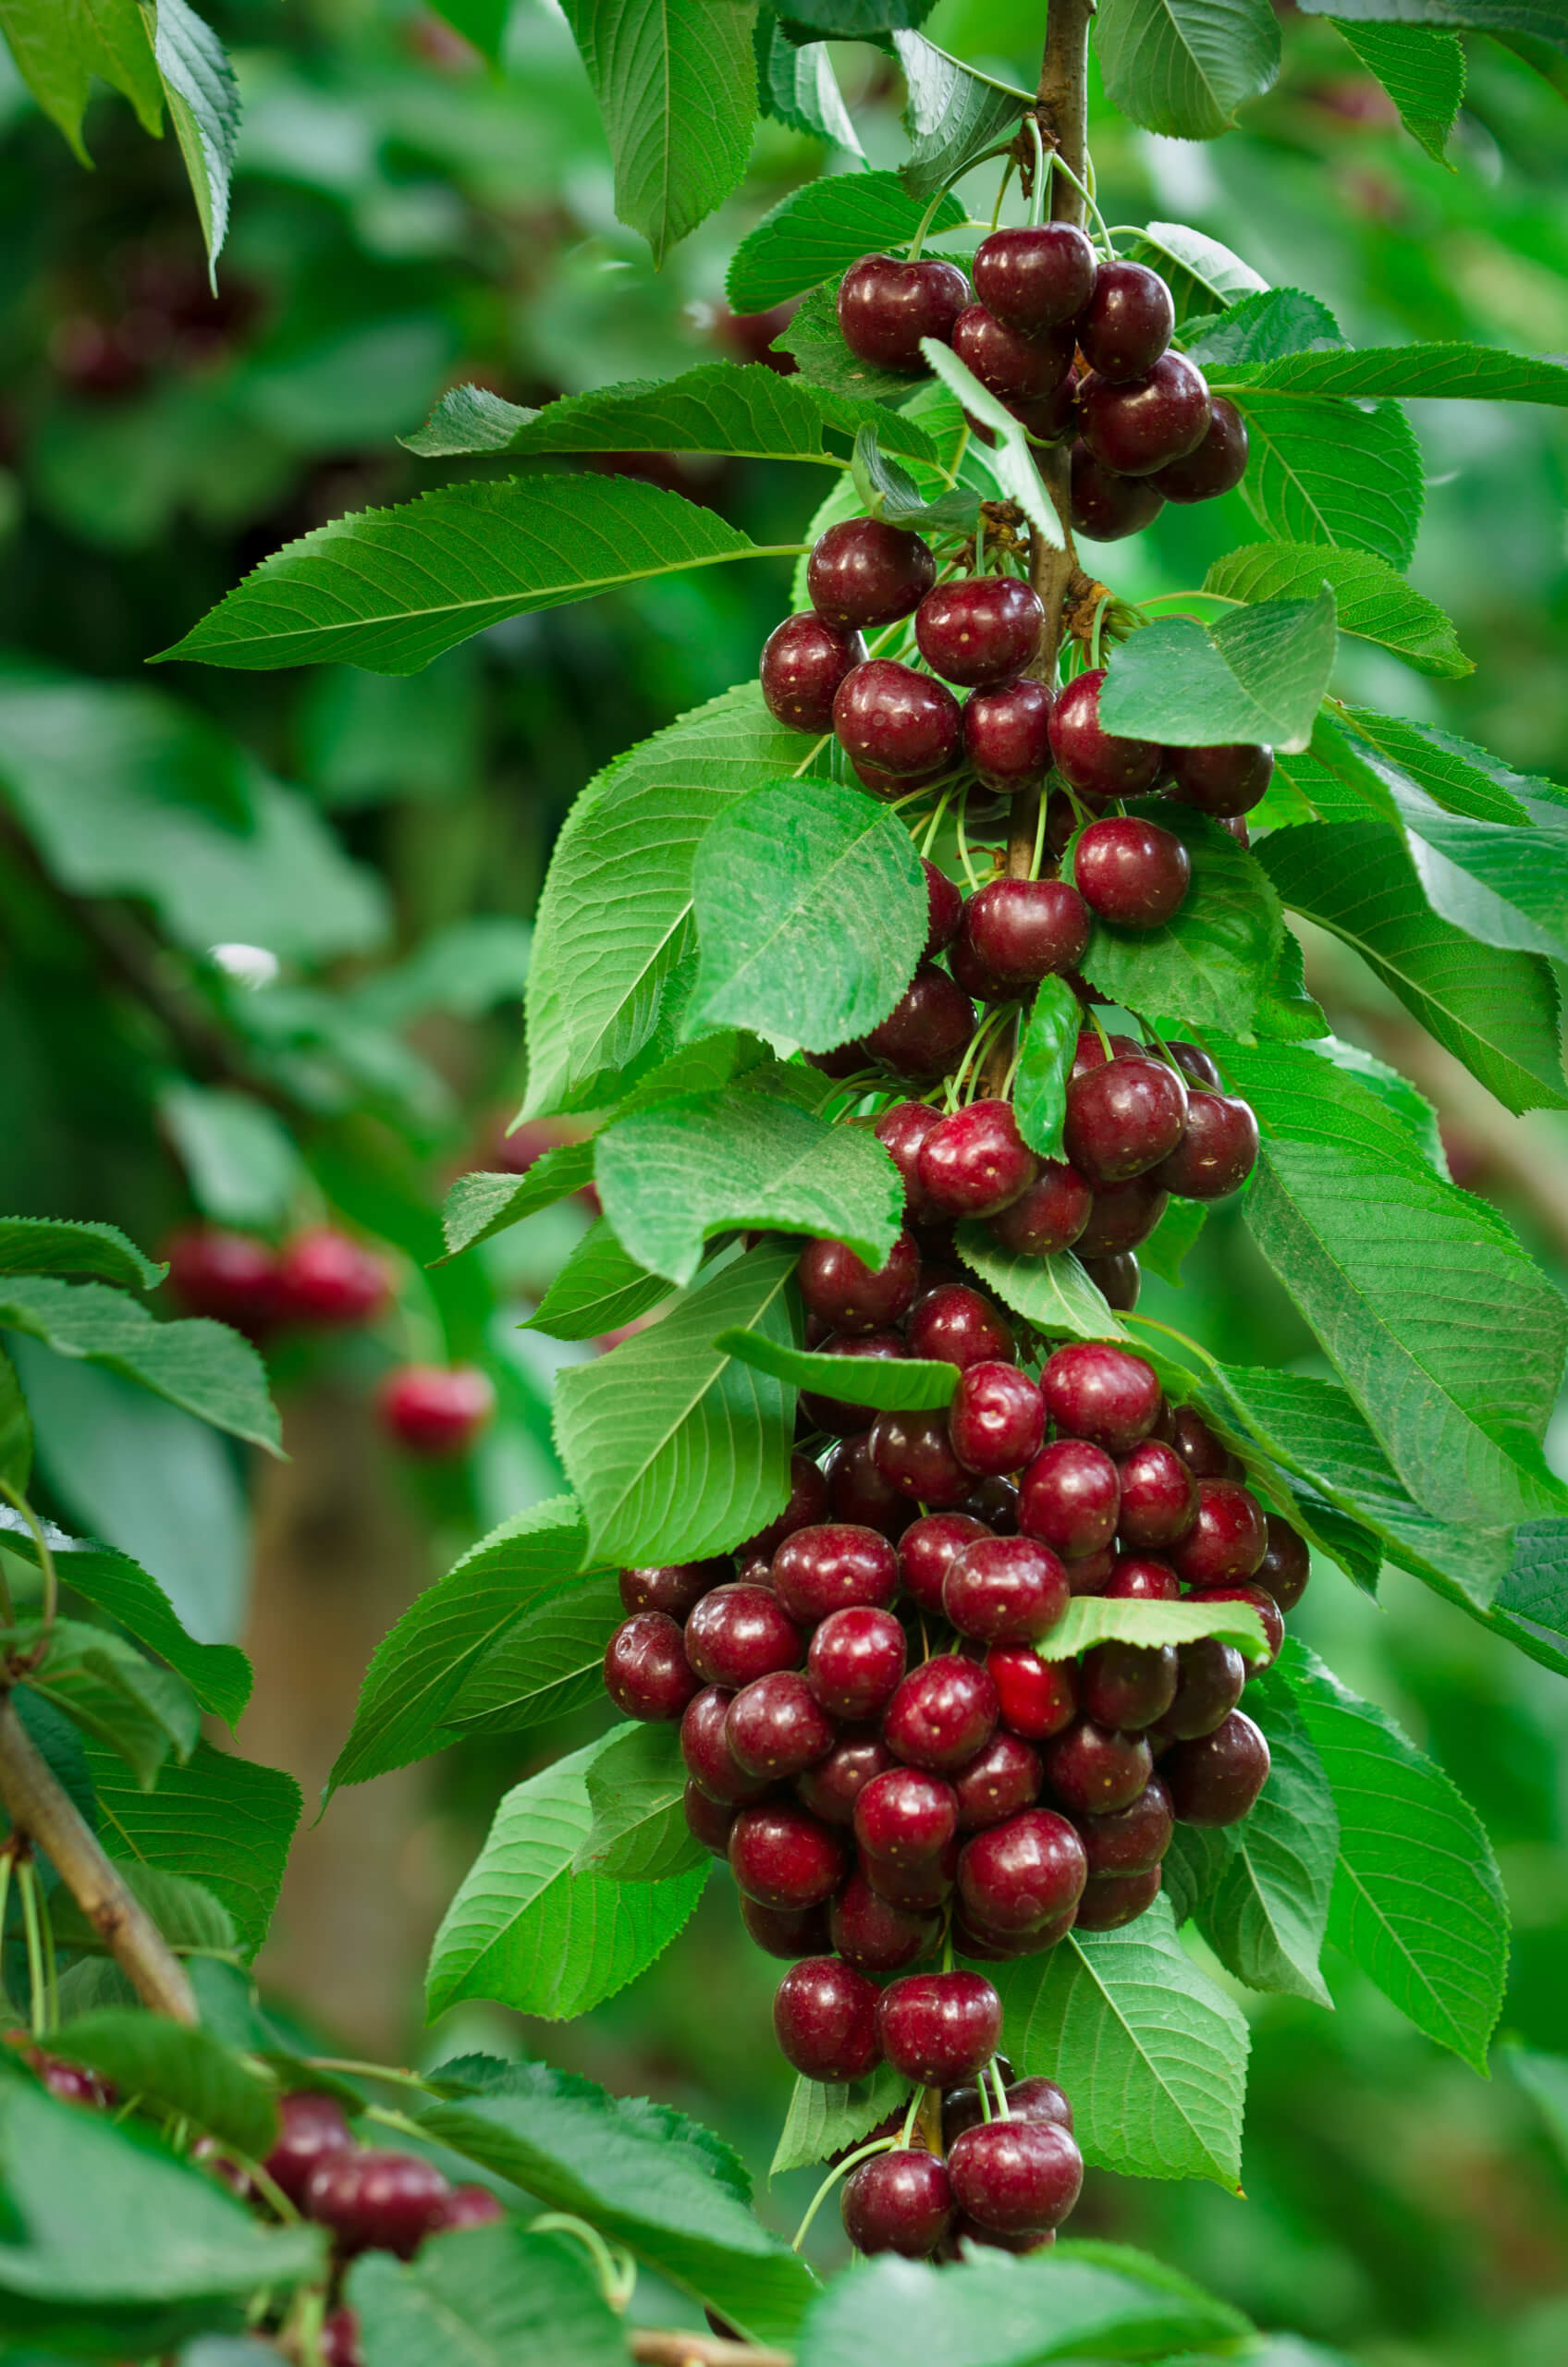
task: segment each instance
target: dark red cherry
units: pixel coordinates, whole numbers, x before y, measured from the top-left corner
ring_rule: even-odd
[[[797,1796],[811,1812],[831,1825],[851,1825],[859,1795],[871,1781],[895,1765],[892,1756],[876,1735],[861,1733],[844,1735],[827,1757],[803,1772],[794,1784]]]
[[[1160,1551],[1184,1536],[1195,1517],[1197,1500],[1194,1478],[1173,1447],[1149,1437],[1119,1460],[1121,1500],[1119,1534],[1124,1551]],[[1174,1588],[1174,1575],[1167,1570]]]
[[[960,1831],[967,1833],[989,1827],[1035,1803],[1044,1779],[1039,1756],[1025,1740],[1000,1727],[984,1749],[953,1778],[960,1803]]]
[[[785,1803],[766,1803],[742,1808],[729,1832],[729,1860],[738,1888],[763,1906],[802,1910],[827,1901],[838,1887],[848,1869],[848,1853],[841,1836],[802,1809]]]
[[[1120,383],[1093,373],[1078,386],[1077,402],[1084,441],[1104,467],[1124,476],[1146,475],[1190,453],[1205,439],[1210,414],[1208,386],[1197,367],[1180,354],[1167,352],[1143,375]]]
[[[692,1779],[688,1778],[683,1790],[683,1810],[688,1828],[702,1846],[717,1856],[727,1857],[729,1831],[738,1811],[736,1807],[711,1799]]]
[[[907,1320],[906,1336],[911,1355],[918,1359],[950,1362],[962,1368],[980,1361],[1016,1361],[1016,1345],[1001,1311],[980,1293],[962,1283],[941,1284],[918,1299]]]
[[[1162,1880],[1162,1867],[1156,1865],[1135,1874],[1090,1878],[1074,1919],[1074,1929],[1088,1932],[1102,1932],[1121,1928],[1145,1913],[1158,1895]]]
[[[1256,1164],[1259,1144],[1257,1122],[1250,1106],[1241,1098],[1196,1089],[1190,1094],[1187,1125],[1180,1143],[1154,1172],[1158,1184],[1180,1196],[1206,1202],[1225,1197],[1247,1179]]]
[[[1081,437],[1072,445],[1070,461],[1070,521],[1075,531],[1094,541],[1110,544],[1145,530],[1164,508],[1164,497],[1153,476],[1123,476],[1105,467]]]
[[[1150,1747],[1144,1735],[1121,1732],[1083,1718],[1042,1748],[1047,1782],[1062,1803],[1074,1815],[1102,1814],[1130,1806],[1148,1784],[1154,1769]]]
[[[967,2131],[954,2143],[947,2161],[954,2199],[979,2225],[1008,2235],[1033,2234],[1059,2226],[1072,2212],[1083,2186],[1083,2159],[1072,2133],[1056,2124],[999,2117]]]
[[[1188,1094],[1181,1073],[1162,1061],[1135,1053],[1120,1056],[1072,1082],[1067,1088],[1064,1138],[1068,1159],[1095,1185],[1125,1182],[1154,1169],[1178,1145],[1186,1123]]]
[[[1188,454],[1161,467],[1154,480],[1164,498],[1182,505],[1214,498],[1239,484],[1245,472],[1248,456],[1248,435],[1243,418],[1228,399],[1215,397],[1211,398],[1208,424],[1203,437]]]
[[[919,1609],[933,1616],[942,1616],[944,1582],[951,1564],[968,1546],[992,1533],[981,1521],[959,1511],[927,1515],[910,1525],[900,1542],[900,1562],[904,1590]]]
[[[1096,1646],[1084,1655],[1081,1674],[1081,1699],[1085,1716],[1104,1726],[1134,1733],[1157,1724],[1171,1705],[1177,1689],[1178,1663],[1174,1647],[1142,1646],[1112,1638]]]
[[[895,776],[912,778],[944,768],[957,757],[962,737],[959,704],[944,684],[894,659],[870,659],[847,674],[835,697],[832,718],[837,736],[852,761]]]
[[[663,1613],[645,1612],[626,1620],[613,1634],[604,1657],[604,1676],[606,1689],[624,1715],[644,1721],[669,1722],[679,1720],[703,1682],[689,1662],[680,1626]]]
[[[963,900],[959,886],[927,858],[921,857],[927,893],[928,930],[922,959],[929,961],[949,945],[958,932],[962,918]]]
[[[1017,999],[1018,990],[992,973],[976,953],[966,935],[962,933],[949,950],[949,963],[954,978],[976,1002],[994,1004]]]
[[[903,1627],[888,1610],[866,1606],[853,1606],[835,1612],[815,1630],[808,1654],[807,1676],[814,1697],[829,1717],[856,1724],[880,1716],[904,1674],[907,1649]]]
[[[828,1910],[832,1946],[858,1970],[878,1973],[901,1971],[940,1944],[941,1922],[937,1913],[896,1906],[874,1891],[862,1870],[854,1870]]]
[[[748,1935],[764,1953],[787,1961],[827,1955],[830,1947],[827,1908],[821,1905],[802,1910],[773,1909],[741,1895],[740,1901],[741,1919]]]
[[[365,2367],[360,2345],[360,2324],[358,2312],[342,2304],[327,2312],[321,2328],[321,2349],[324,2367]]]
[[[1132,1312],[1137,1305],[1141,1282],[1138,1259],[1129,1252],[1117,1251],[1097,1256],[1085,1252],[1081,1252],[1081,1260],[1085,1273],[1104,1297],[1109,1306],[1118,1312]]]
[[[1079,673],[1060,692],[1050,719],[1049,733],[1054,761],[1063,779],[1086,800],[1096,804],[1140,795],[1157,784],[1166,767],[1165,751],[1160,743],[1107,733],[1099,724],[1099,694],[1107,674],[1100,668]]]
[[[1246,1664],[1237,1650],[1213,1637],[1204,1637],[1178,1647],[1179,1680],[1174,1701],[1160,1721],[1159,1736],[1163,1742],[1194,1739],[1213,1732],[1234,1709],[1242,1695],[1246,1679]]]
[[[1108,1545],[1093,1554],[1063,1559],[1063,1567],[1072,1595],[1102,1593],[1110,1577],[1117,1560],[1115,1546]]]
[[[1254,1575],[1256,1585],[1270,1593],[1281,1612],[1292,1611],[1305,1592],[1310,1574],[1310,1558],[1307,1544],[1298,1532],[1281,1517],[1271,1513],[1266,1515],[1268,1542],[1264,1555]]]
[[[1035,1184],[1017,1200],[988,1220],[988,1230],[1002,1246],[1023,1257],[1044,1257],[1074,1245],[1089,1221],[1094,1197],[1090,1184],[1066,1161],[1042,1159]]]
[[[754,1802],[768,1790],[771,1778],[747,1772],[735,1758],[728,1735],[728,1713],[735,1694],[712,1685],[695,1696],[685,1711],[680,1728],[681,1757],[689,1777],[711,1801],[731,1809]]]
[[[777,1670],[801,1667],[805,1657],[805,1638],[769,1588],[753,1584],[738,1584],[714,1589],[700,1601],[688,1619],[684,1637],[685,1653],[699,1682],[734,1690]]]
[[[1047,977],[1074,968],[1087,947],[1090,923],[1088,912],[1076,889],[1063,880],[1003,878],[990,880],[966,901],[962,915],[962,939],[993,977],[1018,990]]]
[[[866,1051],[899,1075],[921,1082],[939,1077],[953,1068],[974,1037],[977,1018],[972,1000],[946,972],[924,963],[891,1013],[863,1039]]]
[[[876,1410],[847,1394],[839,1399],[816,1391],[801,1392],[798,1410],[803,1422],[834,1437],[846,1438],[867,1430],[876,1418]],[[854,1362],[863,1359],[880,1361],[906,1359],[909,1352],[901,1334],[890,1329],[862,1335],[834,1336],[822,1343],[819,1353]],[[845,1390],[853,1389],[852,1374],[846,1374]]]
[[[1068,377],[1073,360],[1074,339],[1070,327],[1048,331],[1036,337],[1024,337],[981,305],[974,304],[961,313],[954,324],[951,339],[953,350],[986,389],[1004,400],[1025,401],[1054,394]]]
[[[1109,1545],[1115,1536],[1120,1496],[1115,1463],[1098,1446],[1073,1439],[1060,1439],[1046,1447],[1025,1470],[1020,1481],[1019,1519],[1023,1533],[1047,1544],[1063,1559],[1079,1559]]]
[[[920,1271],[920,1255],[913,1239],[906,1232],[900,1233],[882,1267],[871,1269],[845,1243],[828,1240],[810,1241],[802,1254],[796,1273],[805,1308],[838,1333],[868,1334],[898,1322],[914,1301]]]
[[[1019,2122],[1039,2122],[1072,2130],[1073,2123],[1072,2104],[1062,2090],[1051,2079],[1040,2076],[1013,2080],[1004,2067],[1004,2091],[1010,2116]],[[943,2098],[942,2128],[944,2143],[949,2149],[966,2129],[985,2125],[978,2085],[970,2084],[950,2090]]]
[[[1261,1585],[1238,1581],[1194,1590],[1189,1600],[1206,1605],[1227,1601],[1248,1604],[1256,1612],[1264,1630],[1266,1656],[1249,1663],[1249,1677],[1264,1674],[1278,1657],[1285,1636],[1284,1615],[1274,1597]]]
[[[1173,1445],[1197,1478],[1221,1478],[1229,1476],[1231,1457],[1222,1442],[1194,1408],[1189,1405],[1180,1405],[1173,1409]]]
[[[618,1582],[621,1604],[629,1616],[643,1612],[658,1612],[682,1622],[704,1596],[733,1576],[733,1564],[728,1557],[682,1564],[621,1569]]]
[[[1073,1820],[1084,1850],[1091,1880],[1144,1873],[1161,1863],[1172,1837],[1174,1820],[1169,1790],[1161,1777],[1155,1774],[1136,1798],[1121,1809],[1106,1814],[1083,1816]]]
[[[918,1184],[917,1166],[920,1145],[940,1121],[941,1112],[925,1103],[907,1101],[894,1104],[877,1118],[872,1131],[892,1159],[904,1183],[906,1208],[912,1217],[925,1218],[933,1214]],[[959,917],[962,921],[962,899]]]
[[[1096,269],[1096,251],[1084,232],[1067,224],[1052,223],[1030,227],[1007,228],[992,232],[975,251],[973,266],[974,290],[982,304],[1009,326],[1026,337],[1073,322],[1093,294]]]
[[[1188,1588],[1211,1588],[1251,1578],[1261,1564],[1268,1548],[1268,1534],[1262,1509],[1247,1489],[1232,1480],[1206,1478],[1199,1481],[1197,1512],[1193,1527],[1169,1556],[1179,1578]]]
[[[890,1541],[874,1529],[830,1522],[799,1530],[778,1550],[772,1566],[773,1586],[784,1613],[805,1626],[814,1626],[835,1612],[858,1604],[886,1609],[897,1595],[899,1570],[898,1556]]]
[[[925,2259],[937,2250],[949,2234],[954,2214],[950,2186],[946,2165],[933,2153],[900,2147],[875,2156],[861,2164],[844,2183],[840,2206],[844,2229],[856,2250],[868,2256],[892,2252],[912,2259]]]
[[[882,1739],[902,1763],[930,1772],[948,1773],[963,1766],[989,1739],[998,1723],[998,1704],[995,1686],[984,1666],[949,1652],[934,1656],[908,1673],[898,1688],[882,1718]]]
[[[864,1975],[836,1957],[825,1956],[799,1961],[782,1979],[774,1999],[774,2030],[779,2048],[792,2067],[805,2077],[818,2081],[852,2081],[865,2077],[877,2062],[881,2052],[876,2029],[877,1990]]]
[[[784,1539],[801,1527],[824,1520],[828,1509],[827,1482],[822,1471],[804,1453],[792,1453],[790,1469],[790,1493],[784,1511],[736,1551],[738,1560],[763,1558],[769,1559]]]
[[[1109,1060],[1122,1056],[1144,1056],[1145,1049],[1138,1040],[1119,1033],[1109,1036],[1109,1052],[1098,1032],[1084,1025],[1078,1036],[1069,1073],[1069,1082],[1073,1083],[1090,1071],[1106,1065]]]
[[[1109,1579],[1101,1590],[1107,1600],[1172,1600],[1181,1599],[1181,1586],[1169,1564],[1150,1555],[1128,1555],[1118,1560]]]
[[[837,302],[839,325],[846,344],[858,359],[891,370],[923,374],[927,365],[920,350],[923,337],[949,343],[955,320],[970,300],[969,284],[960,268],[932,256],[905,261],[882,252],[865,255],[851,266],[840,284]]]
[[[967,1547],[949,1569],[944,1587],[944,1609],[957,1633],[992,1646],[1036,1642],[1060,1621],[1071,1599],[1067,1576],[1058,1554],[1027,1536],[982,1539]]]
[[[1216,746],[1170,749],[1170,759],[1173,779],[1166,793],[1200,811],[1223,819],[1245,814],[1259,803],[1268,788],[1274,767],[1273,750],[1265,744],[1229,743]]]
[[[994,2056],[1001,2031],[1001,2004],[994,1986],[981,1976],[968,1972],[914,1974],[896,1981],[882,1993],[876,2007],[877,2030],[884,2055],[905,2078],[925,2086],[945,2086],[975,2075]]]
[[[760,672],[765,703],[775,718],[788,727],[822,734],[831,729],[833,699],[839,684],[851,668],[865,659],[865,644],[858,630],[830,623],[812,609],[788,617],[771,633],[762,651]]]
[[[282,2096],[278,2103],[278,2135],[262,2165],[272,2180],[297,2208],[302,2207],[310,2177],[325,2158],[351,2148],[354,2142],[341,2104],[332,2097],[313,2091],[299,2091]]]
[[[924,597],[915,616],[915,635],[922,656],[933,671],[950,682],[968,688],[998,684],[1020,673],[1034,656],[1044,619],[1044,607],[1032,586],[1015,576],[971,576],[936,584]]]
[[[839,1440],[830,1452],[824,1466],[829,1497],[825,1516],[836,1522],[873,1527],[896,1543],[915,1515],[910,1502],[883,1478],[870,1456],[870,1429]]]
[[[1219,1070],[1208,1053],[1199,1046],[1178,1039],[1167,1039],[1165,1049],[1190,1084],[1217,1093],[1224,1090]]]
[[[958,1459],[950,1443],[946,1415],[891,1411],[879,1414],[871,1429],[871,1456],[880,1475],[913,1502],[941,1508],[961,1504],[973,1484],[973,1475]]]
[[[1086,905],[1097,917],[1120,926],[1151,930],[1169,922],[1185,901],[1191,882],[1191,859],[1182,842],[1159,826],[1131,815],[1105,818],[1090,825],[1079,839],[1072,859],[1075,884]]]
[[[1047,1410],[1038,1386],[1012,1364],[986,1362],[965,1367],[948,1410],[949,1433],[955,1453],[968,1470],[985,1476],[1001,1476],[1019,1469],[1037,1453],[1044,1441]]]
[[[1048,1809],[1032,1808],[974,1834],[964,1845],[959,1859],[958,1887],[966,1913],[977,1923],[1004,1935],[1035,1932],[1072,1911],[1086,1878],[1086,1861],[1082,1843],[1068,1820]]]
[[[1121,1254],[1137,1247],[1155,1231],[1168,1206],[1169,1195],[1147,1174],[1119,1184],[1101,1186],[1096,1193],[1089,1220],[1075,1247],[1084,1261]]]
[[[936,578],[935,559],[928,546],[917,533],[864,517],[829,526],[813,546],[807,568],[807,589],[815,613],[832,626],[853,629],[889,623],[912,614]]]
[[[918,1177],[926,1200],[946,1217],[968,1218],[993,1215],[1020,1196],[1034,1179],[1038,1163],[1020,1135],[1010,1102],[986,1098],[951,1111],[925,1138],[918,1154]]]
[[[859,1794],[853,1814],[854,1835],[867,1862],[900,1868],[921,1868],[936,1863],[957,1834],[959,1805],[953,1785],[931,1772],[913,1766],[897,1766],[873,1778]]]
[[[1223,1827],[1238,1822],[1250,1812],[1269,1774],[1270,1756],[1268,1742],[1256,1725],[1240,1711],[1232,1711],[1217,1729],[1200,1737],[1177,1742],[1164,1756],[1160,1772],[1169,1788],[1178,1821],[1206,1827]]]
[[[837,1739],[837,1728],[802,1675],[795,1672],[777,1672],[755,1681],[734,1695],[727,1713],[725,1734],[731,1754],[747,1774],[770,1781],[787,1781],[827,1755]]]
[[[1018,1534],[1016,1485],[1008,1478],[993,1476],[980,1479],[959,1508],[998,1536],[1014,1536]]]
[[[1054,1352],[1041,1370],[1040,1387],[1050,1419],[1061,1432],[1094,1442],[1113,1456],[1125,1455],[1153,1431],[1162,1402],[1160,1384],[1153,1368],[1144,1359],[1114,1345],[1096,1343],[1072,1343]]]
[[[1055,693],[1028,676],[1016,681],[973,693],[962,708],[963,754],[983,784],[1007,797],[1041,781],[1051,762],[1049,726]]]
[[[1092,293],[1077,325],[1079,344],[1086,361],[1103,376],[1117,379],[1133,378],[1147,371],[1167,349],[1176,322],[1170,288],[1158,274],[1143,265],[1121,259],[1099,264]]]
[[[986,1664],[997,1688],[1001,1722],[1006,1730],[1032,1742],[1042,1742],[1067,1728],[1077,1712],[1076,1666],[1072,1662],[1045,1662],[1032,1649],[996,1648],[987,1654]]]
[[[339,2253],[349,2254],[374,2249],[392,2251],[405,2259],[410,2258],[427,2235],[439,2226],[450,2193],[448,2182],[435,2165],[417,2156],[366,2147],[327,2153],[311,2176],[304,2201],[309,2216],[332,2232]]]

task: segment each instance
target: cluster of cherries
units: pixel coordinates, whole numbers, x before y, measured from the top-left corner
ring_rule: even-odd
[[[1064,223],[995,231],[975,250],[972,287],[958,265],[941,259],[868,254],[851,266],[840,284],[837,313],[845,342],[859,359],[896,372],[924,374],[923,337],[945,343],[1038,441],[1057,442],[1072,435],[1071,493],[1073,527],[1098,541],[1116,540],[1146,527],[1168,500],[1189,505],[1233,489],[1245,472],[1248,447],[1244,422],[1228,399],[1212,398],[1200,369],[1170,348],[1176,314],[1170,288],[1158,273],[1132,261],[1100,259],[1084,232]]]
[[[386,1309],[391,1298],[390,1279],[384,1262],[351,1236],[334,1227],[319,1226],[298,1233],[280,1249],[255,1236],[212,1226],[187,1226],[171,1238],[166,1250],[171,1287],[189,1313],[226,1322],[258,1343],[285,1330],[347,1331],[368,1326]],[[387,1374],[377,1392],[377,1411],[386,1433],[401,1449],[421,1459],[447,1459],[465,1453],[494,1413],[495,1389],[479,1368],[409,1363]]]

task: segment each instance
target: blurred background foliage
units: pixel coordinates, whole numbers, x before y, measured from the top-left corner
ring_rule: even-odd
[[[396,1309],[369,1333],[273,1351],[294,1461],[257,1474],[208,1432],[95,1368],[28,1359],[50,1512],[141,1555],[199,1635],[244,1637],[259,1672],[239,1746],[318,1784],[347,1728],[365,1658],[398,1610],[480,1532],[557,1486],[547,1393],[564,1350],[518,1327],[590,1214],[570,1202],[435,1271],[441,1190],[463,1168],[495,1163],[521,1090],[528,916],[567,804],[609,755],[746,673],[787,596],[784,562],[720,570],[499,626],[413,678],[142,669],[255,560],[312,525],[437,481],[394,442],[463,377],[524,400],[763,350],[777,324],[734,323],[721,301],[723,265],[737,235],[799,180],[853,161],[767,122],[741,192],[656,274],[613,215],[609,164],[573,44],[549,0],[516,0],[498,74],[438,17],[397,0],[227,0],[210,13],[236,59],[245,103],[231,236],[213,300],[178,155],[105,93],[89,114],[90,175],[0,66],[0,1206],[118,1222],[151,1246],[193,1213],[275,1236],[327,1215],[377,1244],[397,1269]],[[1094,2179],[1083,2227],[1143,2242],[1258,2315],[1374,2367],[1556,2367],[1568,2354],[1568,2073],[1537,2058],[1568,2053],[1568,1729],[1562,1685],[1392,1573],[1378,1608],[1328,1569],[1307,1600],[1304,1633],[1435,1752],[1489,1821],[1519,1925],[1499,2072],[1486,2086],[1426,2043],[1341,1965],[1334,2015],[1256,1997],[1245,2203],[1211,2189]],[[1204,148],[1135,133],[1096,101],[1092,138],[1109,220],[1182,219],[1329,303],[1355,342],[1451,337],[1568,352],[1568,166],[1561,96],[1503,47],[1467,36],[1469,92],[1445,166],[1421,153],[1330,24],[1286,9],[1286,72],[1232,137]],[[419,2055],[481,2039],[680,2102],[766,2167],[790,2076],[762,2034],[772,1980],[717,1881],[692,1932],[635,1988],[570,2029],[469,2011],[423,2034],[418,1977],[429,1934],[503,1787],[595,1729],[598,1709],[346,1793],[301,1842],[264,1970],[291,2008],[346,2046]],[[1427,681],[1362,645],[1345,657],[1345,692],[1484,741],[1518,767],[1568,778],[1568,427],[1549,410],[1416,404],[1430,490],[1413,579],[1452,613],[1477,670],[1460,683]],[[1344,950],[1312,941],[1308,975],[1340,1032],[1403,1066],[1438,1103],[1455,1178],[1490,1196],[1568,1284],[1568,1124],[1510,1118],[1447,1061]],[[404,1356],[479,1360],[499,1389],[500,1418],[456,1469],[398,1464],[369,1414],[376,1377]],[[1179,1319],[1229,1357],[1291,1364],[1309,1343],[1236,1224],[1218,1215],[1189,1258]],[[1211,556],[1254,533],[1235,495],[1088,559],[1133,598],[1198,583]],[[658,459],[632,462],[773,542],[798,539],[812,494],[783,467]],[[962,55],[1034,80],[1038,0],[940,0],[925,31]],[[897,74],[876,51],[849,47],[837,59],[872,163],[901,154]],[[797,2177],[762,2201],[780,2225],[798,2215]]]

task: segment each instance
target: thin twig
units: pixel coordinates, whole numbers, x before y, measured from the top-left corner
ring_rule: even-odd
[[[647,2367],[794,2367],[792,2353],[681,2330],[634,2329],[629,2335],[631,2357]]]

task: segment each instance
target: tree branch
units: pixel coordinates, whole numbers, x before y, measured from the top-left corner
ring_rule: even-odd
[[[792,2354],[775,2349],[756,2347],[742,2342],[681,2331],[637,2329],[629,2334],[631,2356],[646,2367],[793,2367]]]
[[[84,1914],[94,1926],[145,2005],[178,2021],[193,2025],[199,2017],[189,1978],[154,1923],[120,1876],[29,1735],[9,1694],[0,1695],[0,1797],[15,1832],[46,1853]]]

